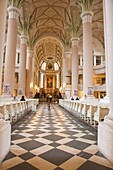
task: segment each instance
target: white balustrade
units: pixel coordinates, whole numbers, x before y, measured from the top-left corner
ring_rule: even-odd
[[[109,108],[106,108],[102,107],[99,105],[96,112],[94,114],[94,124],[95,128],[98,122],[99,124],[99,122],[104,120],[104,118],[109,112]]]
[[[95,105],[90,105],[90,106],[87,112],[87,123],[88,121],[91,125],[93,122],[94,113],[97,111],[97,106]]]
[[[10,124],[18,120],[18,118],[20,118],[26,113],[30,110],[32,111],[36,111],[36,107],[38,104],[38,99],[29,99],[26,101],[6,101],[5,103],[3,100],[1,104],[0,102],[0,163],[1,163],[8,153],[10,149],[11,135],[11,126]]]
[[[0,119],[9,120],[10,120],[10,123],[12,123],[16,121],[27,113],[31,110],[31,111],[35,111],[36,113],[36,106],[38,105],[39,101],[38,99],[28,99],[25,101],[5,101],[7,102],[2,101],[0,105]]]
[[[76,112],[77,112],[79,104],[79,102],[76,102],[75,111]]]
[[[0,163],[1,163],[8,153],[10,149],[11,135],[11,126],[9,121],[6,122],[5,120],[0,120]]]
[[[87,118],[87,112],[90,106],[91,105],[85,104],[84,105],[82,109],[82,115],[84,120],[88,119]]]
[[[96,126],[100,121],[104,120],[104,117],[108,114],[109,110],[109,103],[102,103],[95,99],[88,99],[84,101],[80,100],[81,101],[75,100],[73,101],[62,99],[59,100],[59,105],[68,110],[68,111],[70,110],[77,115],[83,118],[84,118],[85,121],[87,117],[87,122],[91,124],[93,124],[93,119],[94,121],[94,126]]]

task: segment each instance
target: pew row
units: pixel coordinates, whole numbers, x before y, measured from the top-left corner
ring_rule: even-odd
[[[80,117],[86,121],[90,124],[94,124],[95,128],[99,123],[99,122],[103,121],[105,116],[109,113],[109,104],[103,103],[98,102],[100,101],[94,100],[91,99],[89,103],[89,101],[79,101],[77,100],[73,101],[65,99],[60,99],[59,101],[59,105],[65,109],[69,111],[72,111],[72,113]]]

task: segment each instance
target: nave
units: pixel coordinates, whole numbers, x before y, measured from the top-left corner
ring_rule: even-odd
[[[108,170],[113,169],[113,165],[98,151],[97,142],[97,131],[93,128],[89,126],[78,118],[73,116],[63,109],[57,105],[52,104],[49,111],[47,104],[40,104],[37,109],[37,113],[30,113],[17,123],[12,126],[11,148],[10,152],[0,166],[0,170],[25,170],[23,169],[30,170],[92,170]]]

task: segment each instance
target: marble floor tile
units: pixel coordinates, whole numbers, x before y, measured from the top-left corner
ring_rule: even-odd
[[[0,170],[109,170],[113,169],[113,165],[99,152],[97,144],[97,133],[98,133],[96,129],[91,127],[82,120],[71,114],[57,105],[51,103],[51,110],[48,110],[47,104],[40,104],[37,109],[36,114],[30,112],[17,122],[17,123],[12,126],[11,148],[9,153],[0,165]]]

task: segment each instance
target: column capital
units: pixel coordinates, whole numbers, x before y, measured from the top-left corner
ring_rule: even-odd
[[[7,12],[8,10],[9,18],[10,19],[14,19],[18,20],[18,18],[20,14],[21,13],[19,9],[15,7],[8,7]]]
[[[78,37],[73,37],[71,38],[72,44],[72,46],[75,46],[76,45],[77,47],[79,39]]]
[[[81,19],[82,17],[83,24],[88,22],[91,23],[92,23],[92,19],[93,15],[94,15],[92,11],[84,11],[81,15]]]
[[[65,52],[65,58],[71,58],[72,52]]]
[[[22,43],[27,44],[28,38],[26,35],[22,35],[20,36],[21,42]]]
[[[34,52],[33,51],[28,49],[27,52],[28,54],[32,54],[30,55],[26,56],[28,57],[32,57],[32,56]]]

